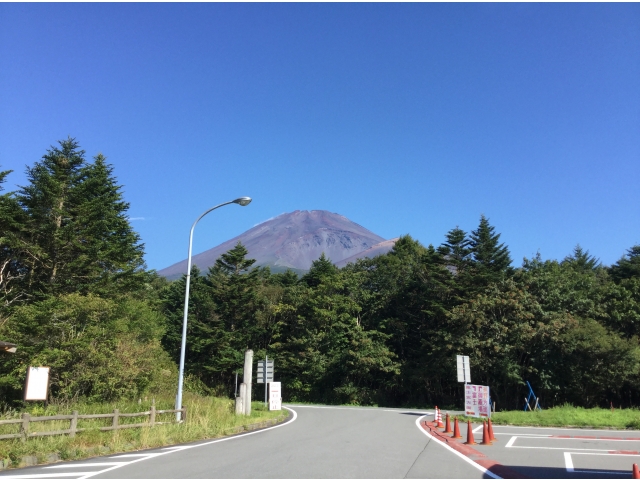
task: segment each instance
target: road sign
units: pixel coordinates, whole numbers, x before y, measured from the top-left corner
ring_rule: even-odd
[[[257,383],[268,383],[273,381],[274,375],[274,360],[267,360],[265,369],[265,360],[260,360],[257,364]]]
[[[480,417],[485,417],[490,418],[491,414],[489,398],[490,400],[490,391],[488,386],[465,384],[465,413],[467,416]]]
[[[281,386],[281,382],[269,382],[269,410],[282,410]]]
[[[29,401],[42,400],[47,401],[48,388],[49,384],[49,375],[50,367],[35,367],[29,366],[27,372],[26,387],[24,393],[24,400]]]
[[[458,382],[462,382],[467,383],[471,382],[470,370],[469,357],[467,356],[457,355],[457,370]]]

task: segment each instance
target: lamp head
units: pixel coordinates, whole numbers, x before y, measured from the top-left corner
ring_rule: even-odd
[[[241,197],[237,199],[232,202],[238,204],[244,206],[248,205],[253,200],[249,197]]]

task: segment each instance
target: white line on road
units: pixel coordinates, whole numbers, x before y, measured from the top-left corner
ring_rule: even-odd
[[[463,454],[457,451],[448,445],[440,441],[431,435],[424,429],[420,425],[420,420],[426,416],[426,415],[418,418],[415,422],[419,430],[423,433],[429,438],[435,440],[439,444],[453,453],[471,465],[492,478],[501,480],[502,478],[485,468],[475,462]]]
[[[120,458],[141,457],[145,457],[161,455],[158,453],[145,453],[143,454],[123,454],[110,457],[108,458],[116,459]]]
[[[51,478],[56,478],[74,476],[79,476],[89,474],[93,472],[67,472],[65,473],[38,474],[25,475],[21,475],[3,476],[3,479],[31,479],[44,478],[42,479]]]
[[[517,438],[517,436],[512,436],[511,438],[505,446],[505,448],[509,448],[513,446],[513,444]]]
[[[123,465],[131,462],[94,462],[92,463],[68,464],[48,466],[42,468],[49,469],[72,468],[94,467],[95,466],[114,466]]]
[[[196,448],[217,443],[236,439],[260,433],[287,425],[293,423],[297,418],[297,413],[292,409],[282,406],[294,414],[292,419],[284,423],[270,427],[229,437],[224,438],[192,445],[176,447],[166,451],[142,458],[135,459],[129,462],[118,465],[105,469],[93,472],[88,472],[76,480],[84,480],[92,477],[101,474],[129,465],[153,458],[192,448]]]
[[[478,433],[483,427],[483,425],[480,425],[471,431],[474,433]]]
[[[544,427],[538,426],[534,427],[528,426],[501,425],[495,425],[494,423],[493,427],[495,431],[495,429],[508,428],[535,429],[541,429],[564,430],[568,430],[584,432],[590,431],[594,431],[603,433],[609,431],[606,429],[589,429],[575,428],[553,427]],[[635,432],[640,432],[640,430],[625,430],[624,433]],[[613,432],[619,432],[619,430],[610,430]]]
[[[564,455],[565,463],[565,467],[567,472],[572,473],[574,472],[574,466],[571,457],[571,453],[569,452],[565,452]]]

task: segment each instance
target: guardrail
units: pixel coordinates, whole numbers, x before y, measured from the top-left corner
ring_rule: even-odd
[[[28,438],[43,436],[67,434],[71,437],[75,437],[76,433],[88,430],[96,430],[96,428],[78,428],[78,420],[95,419],[103,419],[112,418],[112,425],[108,426],[98,427],[97,430],[106,431],[130,428],[150,427],[163,424],[182,423],[186,420],[187,408],[168,410],[156,410],[155,405],[152,405],[150,410],[142,412],[130,413],[120,413],[118,409],[114,409],[113,413],[101,414],[80,414],[75,409],[71,415],[40,416],[34,417],[27,413],[23,413],[21,419],[9,420],[0,420],[0,425],[20,424],[20,432],[0,435],[0,440],[20,438],[24,442]],[[30,424],[34,422],[59,421],[64,421],[66,420],[70,421],[70,429],[34,432],[30,432]],[[156,416],[161,414],[176,413],[178,412],[182,413],[180,422],[162,422],[156,421]],[[120,424],[120,418],[130,418],[132,417],[149,417],[148,421],[142,423],[126,424]]]

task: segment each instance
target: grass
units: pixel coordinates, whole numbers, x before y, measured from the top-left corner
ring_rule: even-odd
[[[580,407],[574,407],[570,405],[550,408],[539,411],[509,411],[493,413],[491,418],[494,425],[532,426],[559,427],[634,429],[640,430],[640,410],[634,408],[630,409],[617,409],[613,410],[598,408],[587,409]],[[459,420],[479,421],[475,418],[460,416]]]
[[[30,438],[24,443],[18,439],[0,440],[0,459],[11,466],[19,466],[22,458],[26,456],[36,456],[39,464],[57,460],[74,460],[100,455],[144,449],[219,437],[237,432],[241,427],[273,419],[282,420],[288,415],[288,411],[268,411],[263,402],[252,402],[252,412],[250,416],[235,416],[234,411],[234,401],[225,398],[207,397],[185,393],[183,404],[187,407],[187,421],[183,424],[173,424],[100,432],[97,427],[111,425],[111,419],[82,420],[77,423],[79,428],[89,427],[94,429],[78,433],[74,439],[65,434]],[[112,413],[116,407],[122,413],[130,413],[148,410],[151,404],[151,399],[139,403],[135,401],[106,404],[80,404],[40,406],[34,405],[24,411],[34,416],[69,414],[76,409],[81,414]],[[69,429],[69,421],[53,421],[30,424],[30,431]],[[156,399],[156,409],[173,409],[173,399]],[[19,432],[19,425],[1,425],[0,434]],[[120,424],[143,422],[145,417],[120,418]],[[175,417],[175,413],[156,416],[156,421],[166,422]],[[13,411],[3,415],[1,419],[20,418],[22,412]]]

